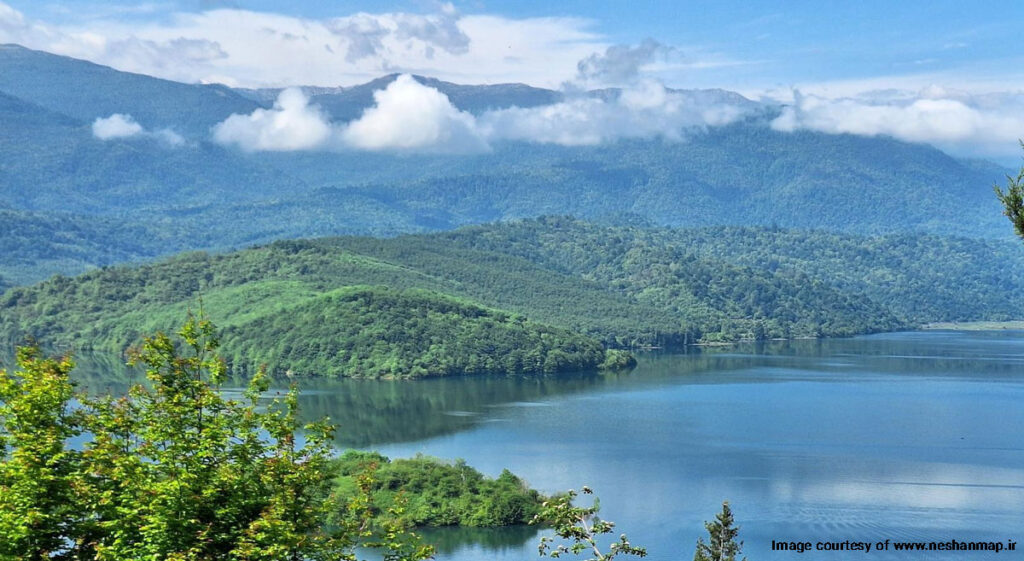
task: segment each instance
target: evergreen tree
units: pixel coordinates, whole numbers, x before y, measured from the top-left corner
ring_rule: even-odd
[[[735,561],[740,553],[743,545],[742,541],[737,542],[735,538],[738,534],[740,527],[734,527],[734,519],[729,504],[726,500],[722,506],[722,510],[713,522],[705,522],[705,527],[709,534],[709,543],[705,543],[703,539],[699,538],[697,543],[694,561]],[[745,556],[742,561],[747,561]]]

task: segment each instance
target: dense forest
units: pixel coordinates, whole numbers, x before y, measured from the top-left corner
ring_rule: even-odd
[[[686,282],[702,299],[713,294],[723,282],[686,281],[693,271],[676,271],[673,278],[651,279],[659,262],[713,262],[794,281],[805,291],[812,286],[829,286],[849,297],[860,294],[903,320],[914,324],[941,321],[1006,320],[1024,317],[1024,258],[1013,240],[983,240],[935,235],[906,233],[869,236],[767,227],[643,228],[612,228],[567,218],[552,217],[501,225],[471,227],[440,235],[463,247],[501,251],[603,283],[616,285],[660,306],[673,303],[655,287]],[[748,283],[745,298],[737,296],[741,304],[773,296],[762,289],[752,292]],[[732,317],[748,317],[752,310],[731,308]],[[806,292],[799,298],[810,308],[817,306]],[[736,305],[720,300],[715,306],[724,310]],[[643,274],[646,286],[636,280]]]
[[[621,351],[605,350],[597,340],[531,322],[520,316],[489,310],[427,291],[412,289],[400,292],[384,288],[350,287],[332,291],[279,313],[270,313],[225,330],[223,341],[229,364],[237,374],[251,374],[262,366],[275,375],[326,375],[371,378],[416,378],[432,376],[495,373],[548,373],[631,366],[630,358]]]
[[[34,286],[12,288],[0,296],[0,337],[10,346],[31,337],[59,349],[123,351],[148,332],[173,329],[189,309],[203,307],[224,332],[224,353],[238,372],[249,372],[263,363],[277,373],[383,376],[436,375],[488,371],[511,372],[565,371],[628,359],[607,353],[600,348],[660,347],[750,339],[839,336],[903,328],[927,322],[1007,319],[1024,316],[1024,260],[1011,243],[908,234],[862,236],[768,228],[719,227],[692,229],[644,228],[601,225],[568,218],[553,217],[384,239],[353,237],[285,241],[225,254],[187,253],[151,265],[106,267],[73,278],[58,276]]]

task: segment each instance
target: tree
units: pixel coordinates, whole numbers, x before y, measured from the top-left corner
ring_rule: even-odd
[[[612,542],[604,553],[597,542],[599,535],[611,533],[614,527],[614,522],[599,519],[596,515],[599,509],[599,502],[595,496],[593,506],[587,507],[574,506],[573,501],[579,494],[574,490],[570,490],[566,493],[543,503],[541,511],[530,524],[542,523],[551,525],[556,535],[569,543],[552,547],[555,538],[542,537],[538,549],[540,554],[556,558],[569,553],[576,555],[585,552],[592,556],[586,561],[611,561],[619,555],[633,555],[639,557],[646,557],[647,553],[645,548],[632,545],[625,534],[621,534],[617,542]],[[584,485],[581,490],[583,494],[592,495],[593,491]]]
[[[146,339],[134,358],[145,366],[150,387],[134,386],[126,396],[94,398],[74,392],[69,379],[72,361],[41,358],[38,348],[19,349],[17,371],[0,373],[0,560],[91,559],[102,561],[157,559],[172,561],[355,560],[355,547],[377,547],[388,561],[417,561],[431,557],[432,549],[418,544],[401,526],[390,525],[377,532],[369,528],[373,511],[361,495],[345,506],[351,516],[332,530],[325,523],[329,512],[338,510],[331,497],[334,474],[329,467],[333,427],[323,422],[301,424],[297,415],[297,388],[267,404],[268,378],[261,371],[251,381],[242,400],[227,399],[221,390],[226,368],[216,353],[218,345],[212,323],[190,316],[175,340],[162,334]],[[87,433],[92,438],[75,449],[67,445],[70,438]]]
[[[735,542],[740,528],[733,526],[734,522],[733,517],[729,504],[726,500],[722,505],[722,510],[713,522],[705,522],[705,527],[709,534],[709,543],[705,543],[702,537],[698,539],[695,553],[694,561],[735,561],[743,546],[743,541]],[[745,556],[742,561],[747,561]]]
[[[22,348],[17,353],[18,371],[10,373],[0,369],[0,559],[38,560],[72,558],[72,544],[66,540],[73,536],[84,515],[78,504],[74,485],[82,455],[66,448],[65,441],[79,434],[80,430],[69,404],[73,391],[67,375],[74,366],[70,359],[50,359],[42,357],[36,348]]]
[[[994,188],[997,195],[1004,207],[1004,213],[1014,225],[1015,232],[1019,237],[1024,238],[1024,166],[1022,166],[1016,177],[1007,175],[1007,189],[1005,193],[997,184]],[[1023,149],[1024,147],[1024,142],[1020,142]]]

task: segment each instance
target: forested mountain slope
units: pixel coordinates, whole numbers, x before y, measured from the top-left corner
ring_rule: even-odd
[[[593,358],[597,355],[570,331],[601,341],[606,347],[663,346],[753,338],[834,336],[897,329],[932,321],[1024,318],[1024,258],[1014,244],[921,235],[859,236],[765,228],[641,228],[599,225],[568,218],[551,218],[469,227],[452,232],[383,238],[349,237],[286,241],[226,254],[187,253],[152,265],[105,268],[73,278],[57,277],[37,285],[10,289],[0,297],[0,336],[10,346],[29,336],[61,348],[121,351],[155,329],[174,329],[188,309],[202,307],[225,332],[225,350],[242,370],[262,361],[281,371],[327,370],[380,374],[385,357],[358,357],[355,342],[370,333],[380,341],[394,341],[403,360],[429,352],[442,333],[489,333],[485,336],[455,336],[456,340],[532,341],[539,345],[548,324],[574,351]],[[497,325],[494,332],[474,324],[482,318]],[[466,363],[451,371],[472,372],[480,365]],[[513,371],[526,359],[509,359]],[[419,315],[404,308],[428,310]]]

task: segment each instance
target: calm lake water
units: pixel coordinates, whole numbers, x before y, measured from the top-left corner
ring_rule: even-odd
[[[771,541],[909,540],[1024,541],[1024,331],[968,332],[937,331],[878,335],[841,340],[805,341],[713,349],[678,355],[647,355],[633,373],[524,378],[489,377],[400,382],[338,381],[305,382],[302,406],[311,415],[328,415],[340,426],[339,445],[379,450],[392,458],[421,454],[460,459],[494,477],[507,467],[544,493],[589,485],[601,498],[602,512],[656,561],[692,559],[695,541],[726,498],[731,502],[750,559],[1023,559],[1024,550],[999,554],[903,552],[803,553],[771,551]],[[493,530],[440,530],[427,532],[443,561],[536,559],[537,530],[529,527]]]

